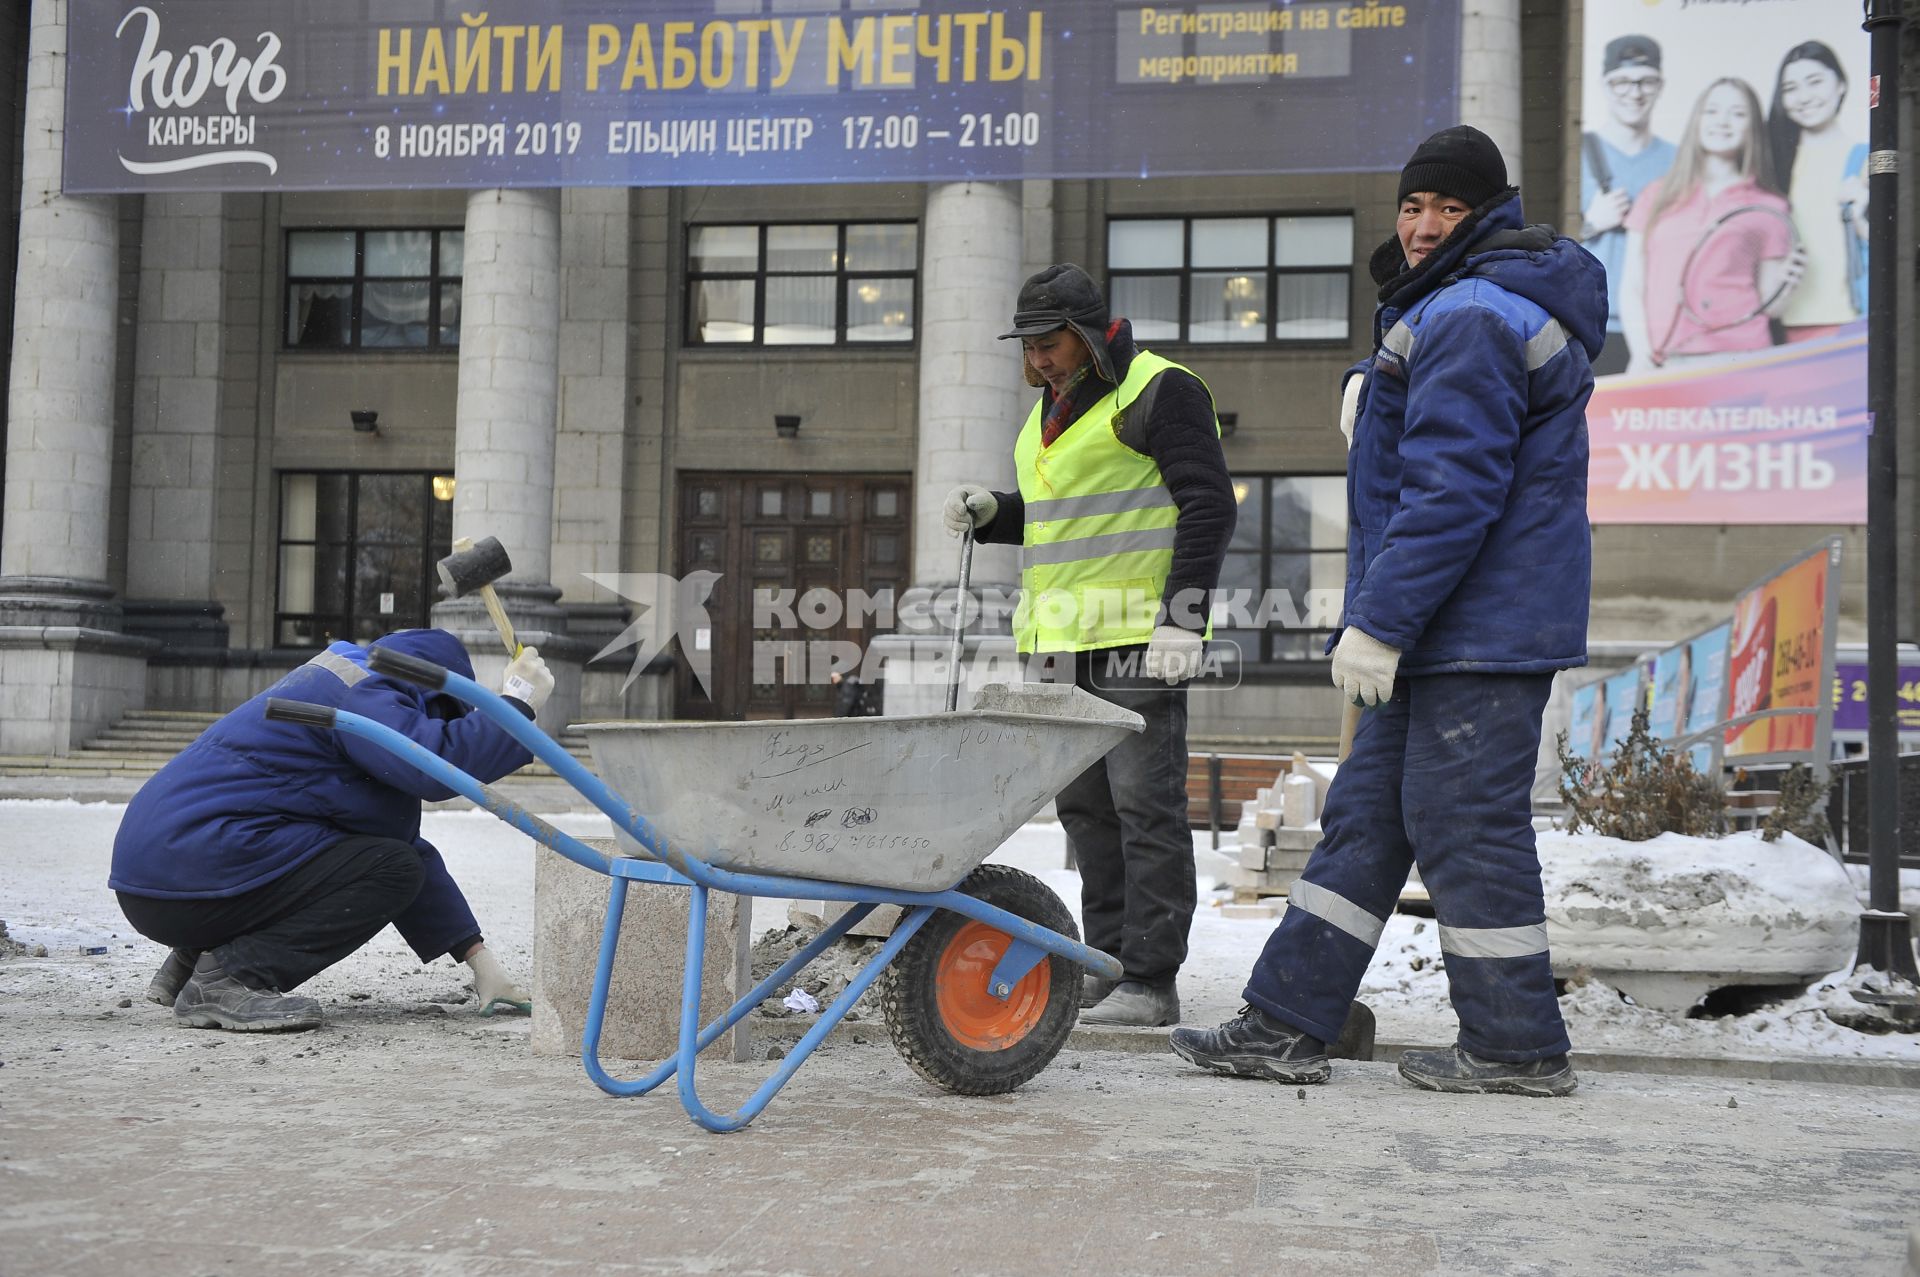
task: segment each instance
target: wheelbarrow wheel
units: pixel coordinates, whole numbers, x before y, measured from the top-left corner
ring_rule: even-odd
[[[882,976],[882,1010],[895,1046],[915,1072],[940,1087],[959,1094],[988,1095],[1012,1091],[1044,1069],[1063,1047],[1077,1017],[1082,968],[1065,958],[1048,955],[1003,1000],[988,993],[989,976],[1012,942],[1006,933],[956,913],[942,909],[913,938]],[[1077,940],[1079,933],[1072,914],[1053,891],[1034,876],[1008,866],[982,865],[960,884],[958,890]]]

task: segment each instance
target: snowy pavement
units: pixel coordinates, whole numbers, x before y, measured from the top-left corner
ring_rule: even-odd
[[[455,964],[421,966],[390,931],[307,986],[326,1008],[327,1025],[308,1035],[245,1036],[184,1030],[140,997],[161,952],[128,932],[103,881],[120,806],[0,802],[0,913],[13,937],[47,954],[0,959],[0,1273],[172,1276],[222,1271],[274,1277],[597,1277],[601,1274],[1166,1274],[1238,1272],[1564,1274],[1896,1271],[1920,1211],[1920,1090],[1588,1071],[1573,1098],[1551,1101],[1429,1095],[1400,1083],[1390,1064],[1340,1062],[1326,1087],[1294,1088],[1216,1078],[1162,1054],[1070,1050],[1013,1095],[974,1100],[937,1092],[912,1074],[875,1025],[835,1033],[746,1134],[718,1138],[691,1127],[671,1093],[616,1101],[592,1088],[575,1059],[531,1055],[527,1020],[477,1018]],[[1735,1021],[1688,1020],[1638,1010],[1594,984],[1564,1000],[1581,1048],[1912,1061],[1911,1038],[1863,1038],[1790,1004]],[[430,813],[425,831],[446,853],[502,957],[524,973],[530,946],[534,844],[481,813]],[[1445,1042],[1452,1034],[1431,922],[1396,917],[1364,991],[1386,1040]],[[1228,919],[1203,905],[1182,987],[1190,1020],[1227,1014],[1271,923]],[[1056,826],[1034,823],[996,857],[1036,871],[1070,902],[1078,895]],[[701,1093],[719,1106],[737,1104],[772,1065],[702,1064]],[[596,816],[559,819],[578,834],[603,828]],[[783,923],[785,902],[767,902],[756,921]]]
[[[0,992],[45,980],[50,988],[76,978],[105,996],[114,990],[141,989],[164,953],[128,928],[105,884],[112,843],[124,806],[53,801],[0,801],[0,917],[16,941],[44,945],[60,976],[27,959],[0,966]],[[1601,983],[1572,988],[1561,1002],[1577,1050],[1712,1059],[1823,1061],[1854,1060],[1920,1064],[1920,1034],[1869,1035],[1835,1025],[1824,1016],[1820,987],[1740,1016],[1694,1018],[1636,1007]],[[423,832],[441,849],[474,906],[491,946],[516,973],[530,977],[533,860],[537,844],[488,815],[469,811],[427,813]],[[1360,996],[1376,1013],[1381,1042],[1436,1044],[1452,1041],[1454,1030],[1434,923],[1398,914],[1390,920]],[[1237,1012],[1244,980],[1273,926],[1270,920],[1223,918],[1207,868],[1222,865],[1202,832],[1194,837],[1203,890],[1180,987],[1186,1023],[1213,1023]],[[354,959],[318,976],[306,989],[325,1003],[373,993],[400,1001],[455,1004],[464,997],[464,970],[447,960],[423,968],[389,928]],[[1037,821],[1022,828],[990,859],[1034,872],[1078,912],[1079,875],[1064,868],[1064,840],[1058,825]],[[577,834],[606,834],[608,822],[596,814],[552,817],[562,828]],[[758,901],[755,910],[756,932],[785,922],[785,901]],[[83,958],[81,948],[102,946],[107,954]]]

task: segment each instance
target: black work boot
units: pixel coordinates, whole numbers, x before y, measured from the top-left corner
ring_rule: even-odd
[[[318,1028],[322,1021],[321,1007],[312,997],[282,995],[278,990],[255,988],[226,973],[211,953],[203,953],[174,1003],[175,1021],[185,1026],[247,1032],[295,1031]]]
[[[1562,1097],[1574,1091],[1577,1081],[1566,1054],[1528,1061],[1515,1062],[1484,1060],[1455,1045],[1446,1049],[1409,1051],[1403,1054],[1398,1068],[1401,1076],[1421,1089],[1453,1093],[1506,1094],[1536,1097]]]
[[[163,1006],[172,1006],[180,990],[191,976],[199,956],[198,951],[174,947],[150,983],[145,996],[148,1001]]]
[[[1160,1027],[1177,1024],[1180,1012],[1177,991],[1172,986],[1160,987],[1133,980],[1122,980],[1101,1000],[1081,1015],[1080,1023],[1098,1027]]]
[[[1193,1063],[1218,1072],[1297,1084],[1326,1082],[1331,1072],[1323,1041],[1296,1030],[1254,1006],[1247,1005],[1238,1017],[1212,1029],[1179,1028],[1170,1035],[1171,1050]]]
[[[1079,1003],[1080,1008],[1084,1010],[1095,1006],[1109,995],[1118,985],[1120,981],[1089,975],[1083,975]]]

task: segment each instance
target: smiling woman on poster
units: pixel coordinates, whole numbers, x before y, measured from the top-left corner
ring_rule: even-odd
[[[1825,43],[1807,40],[1786,52],[1777,75],[1767,125],[1775,170],[1786,185],[1795,224],[1807,254],[1806,275],[1780,315],[1789,342],[1822,337],[1864,314],[1868,187],[1864,173],[1867,145],[1854,139],[1841,114],[1850,84],[1835,52]]]
[[[1643,373],[1704,357],[1771,346],[1770,317],[1785,308],[1803,269],[1803,253],[1796,248],[1787,203],[1774,182],[1757,95],[1744,80],[1728,77],[1711,82],[1695,103],[1670,172],[1640,195],[1627,219],[1626,277],[1621,290],[1625,329],[1633,356],[1628,372]]]

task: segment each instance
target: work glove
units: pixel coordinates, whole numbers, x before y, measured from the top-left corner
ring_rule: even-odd
[[[1165,624],[1155,627],[1148,644],[1143,664],[1145,677],[1162,679],[1170,685],[1178,684],[1195,676],[1200,671],[1204,642],[1202,635],[1176,625]]]
[[[998,503],[991,491],[977,484],[962,484],[952,489],[946,498],[943,509],[944,524],[950,535],[957,537],[964,535],[969,529],[978,530],[993,521],[998,511]]]
[[[1391,697],[1400,651],[1351,626],[1347,626],[1334,650],[1332,660],[1332,681],[1351,702],[1364,708],[1376,705]]]
[[[554,679],[536,647],[527,646],[507,665],[500,695],[524,702],[537,714],[547,700],[554,686]]]
[[[488,949],[480,944],[464,959],[471,971],[480,1014],[489,1017],[499,1013],[531,1014],[531,998],[524,988],[511,978]]]

